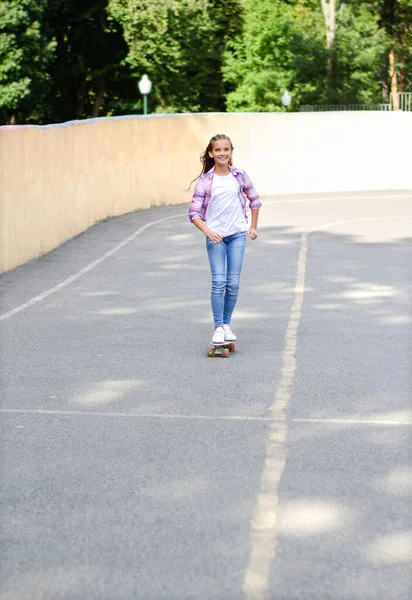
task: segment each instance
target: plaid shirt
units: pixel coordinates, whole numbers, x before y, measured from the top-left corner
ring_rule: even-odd
[[[214,167],[207,172],[201,175],[196,185],[191,203],[189,209],[189,218],[190,222],[199,217],[204,221],[206,220],[206,212],[211,198],[214,173]],[[249,177],[244,170],[229,165],[229,167],[238,185],[238,194],[242,209],[246,222],[248,221],[246,213],[246,196],[249,201],[249,209],[259,209],[262,204],[256,191]]]

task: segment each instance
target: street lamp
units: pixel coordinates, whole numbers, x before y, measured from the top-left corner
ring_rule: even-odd
[[[139,90],[143,97],[143,112],[145,116],[147,113],[147,97],[148,95],[151,91],[152,87],[152,83],[146,74],[142,76],[142,77],[138,83],[138,86]]]
[[[285,91],[281,98],[281,101],[286,111],[287,111],[292,99],[290,95],[287,91]]]

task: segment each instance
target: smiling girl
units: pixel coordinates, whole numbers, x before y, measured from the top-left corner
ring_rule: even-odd
[[[201,174],[196,185],[189,210],[189,220],[206,235],[206,245],[212,276],[211,302],[215,329],[212,338],[212,344],[220,344],[235,341],[236,337],[230,326],[232,314],[237,302],[242,265],[246,242],[246,235],[252,240],[257,239],[257,224],[261,202],[246,172],[232,165],[233,144],[225,134],[216,134],[210,141],[201,159],[203,165]],[[249,227],[246,212],[246,196],[249,202],[252,218]]]

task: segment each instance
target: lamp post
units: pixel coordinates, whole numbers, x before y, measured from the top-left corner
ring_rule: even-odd
[[[289,106],[290,106],[292,98],[291,98],[290,94],[286,91],[285,91],[281,98],[282,105],[284,106],[286,111],[287,111]]]
[[[139,90],[143,97],[143,114],[147,116],[147,97],[148,95],[151,91],[152,87],[152,83],[147,75],[146,74],[142,76],[142,77],[138,83],[138,86]]]

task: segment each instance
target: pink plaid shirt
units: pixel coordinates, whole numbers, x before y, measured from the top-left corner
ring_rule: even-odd
[[[189,209],[189,219],[191,222],[195,219],[200,217],[204,222],[206,219],[206,212],[211,198],[214,173],[214,167],[207,172],[201,175],[196,185],[191,203]],[[249,177],[244,170],[229,165],[229,167],[238,185],[239,190],[238,195],[246,222],[248,221],[246,213],[246,196],[249,201],[249,209],[259,209],[262,204],[258,195]]]

